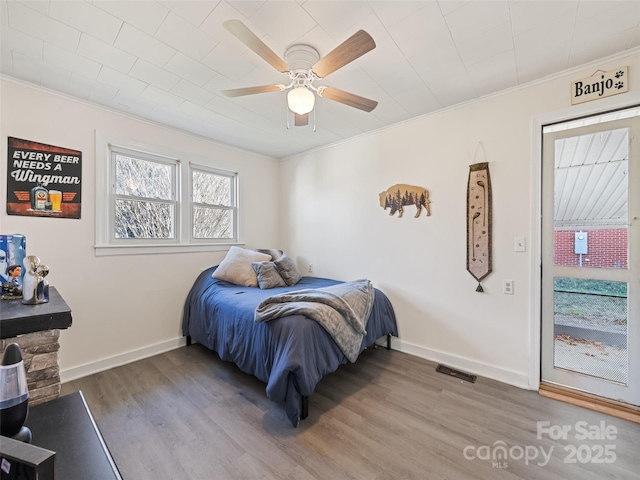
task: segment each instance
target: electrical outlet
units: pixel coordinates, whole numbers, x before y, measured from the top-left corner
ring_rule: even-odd
[[[505,279],[504,281],[503,279],[503,294],[513,295],[514,291],[514,281],[509,279]]]
[[[313,273],[313,265],[311,262],[308,266],[308,273]]]

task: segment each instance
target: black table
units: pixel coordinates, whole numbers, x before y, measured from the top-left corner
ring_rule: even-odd
[[[81,392],[78,391],[30,408],[26,424],[32,431],[32,445],[54,451],[56,455],[56,479],[65,480],[123,480],[110,454]]]
[[[55,287],[50,286],[49,291],[49,302],[36,305],[22,305],[22,299],[4,300],[0,300],[0,338],[11,338],[18,335],[40,331],[55,329],[65,329],[70,327],[72,322],[71,309],[56,289]]]

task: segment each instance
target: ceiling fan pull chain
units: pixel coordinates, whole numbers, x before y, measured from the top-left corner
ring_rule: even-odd
[[[316,105],[316,109],[315,107],[312,112],[313,112],[313,131],[315,134],[316,130],[316,111],[318,107]]]
[[[285,122],[287,130],[290,129],[290,124],[288,116],[289,115],[288,111],[289,112],[288,106],[286,104],[286,96],[285,98]]]

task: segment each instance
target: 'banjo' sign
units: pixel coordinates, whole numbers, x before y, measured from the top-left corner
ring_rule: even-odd
[[[593,76],[573,82],[571,86],[571,104],[574,105],[627,92],[628,90],[628,67],[626,66],[605,72],[600,71],[596,72]]]

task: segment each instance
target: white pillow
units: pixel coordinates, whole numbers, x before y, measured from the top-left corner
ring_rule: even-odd
[[[253,262],[271,261],[271,255],[261,253],[254,251],[232,246],[223,260],[211,276],[217,279],[224,280],[237,285],[252,287],[258,287],[257,275],[252,266]]]

